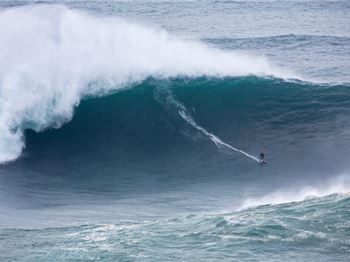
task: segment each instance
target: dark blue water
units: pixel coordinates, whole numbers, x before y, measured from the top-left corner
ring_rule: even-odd
[[[1,261],[91,261],[220,261],[307,261],[347,261],[350,253],[348,149],[350,145],[349,119],[350,109],[350,50],[349,5],[347,1],[316,1],[104,1],[54,1],[35,3],[31,1],[4,1],[0,3],[0,159],[0,255]],[[265,152],[267,165],[261,166],[254,159],[261,151]]]

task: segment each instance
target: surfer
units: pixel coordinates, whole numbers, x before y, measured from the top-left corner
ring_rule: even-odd
[[[261,164],[265,164],[266,162],[264,158],[265,154],[262,152],[260,153],[259,162]]]

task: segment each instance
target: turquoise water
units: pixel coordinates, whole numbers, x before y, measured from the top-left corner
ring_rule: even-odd
[[[163,219],[138,222],[127,221],[116,224],[83,225],[75,227],[63,227],[57,228],[24,230],[18,229],[4,229],[1,233],[1,238],[7,238],[12,240],[2,245],[1,260],[11,260],[19,257],[24,261],[45,261],[53,259],[57,261],[94,261],[98,260],[109,261],[171,261],[175,260],[218,261],[225,260],[244,261],[279,261],[283,260],[302,261],[309,259],[320,261],[327,261],[331,260],[344,261],[348,259],[348,252],[350,245],[348,237],[349,231],[349,196],[343,195],[332,195],[322,198],[312,199],[301,202],[276,205],[265,205],[236,212],[200,215],[196,214],[176,217],[171,219]],[[21,245],[21,249],[16,248]]]
[[[348,261],[350,256],[349,194],[350,190],[349,164],[350,60],[349,1],[40,1],[0,1],[0,261],[232,261]],[[255,160],[262,150],[265,154],[268,165],[260,166]]]

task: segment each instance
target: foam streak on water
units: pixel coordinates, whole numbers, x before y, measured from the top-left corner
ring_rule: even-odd
[[[258,162],[259,162],[259,158],[248,153],[240,149],[238,149],[224,142],[219,138],[202,127],[195,122],[192,117],[187,114],[184,107],[178,111],[178,112],[181,117],[189,124],[201,132],[205,135],[219,148],[220,148],[224,147],[239,153],[249,158]]]

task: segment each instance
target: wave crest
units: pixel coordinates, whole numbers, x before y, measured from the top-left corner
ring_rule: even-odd
[[[256,198],[249,198],[244,201],[239,209],[243,209],[265,205],[277,205],[286,203],[297,202],[303,201],[308,199],[325,197],[334,194],[349,194],[350,190],[350,181],[348,177],[344,174],[333,178],[327,181],[324,181],[322,185],[314,186],[303,186],[299,188],[290,188],[286,190],[278,190],[268,194],[262,197]]]

